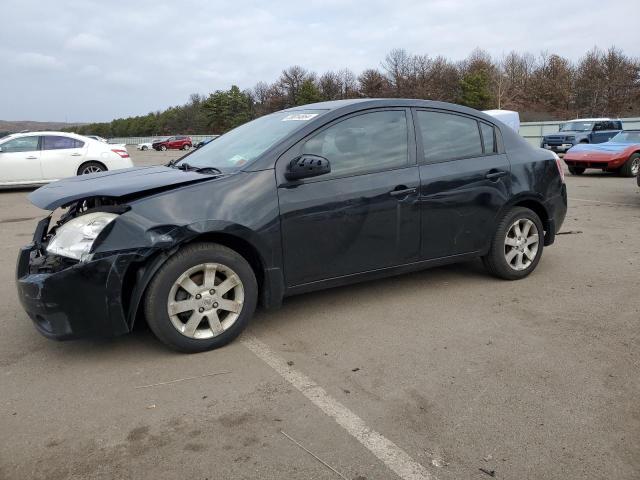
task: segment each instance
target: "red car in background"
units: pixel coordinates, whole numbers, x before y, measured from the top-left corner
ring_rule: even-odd
[[[580,175],[588,168],[600,169],[606,171],[616,172],[624,176],[630,177],[637,176],[640,170],[640,130],[624,130],[613,137],[607,142],[596,144],[578,144],[569,149],[563,159],[568,166],[571,174]]]
[[[154,149],[163,151],[171,149],[185,150],[189,150],[192,146],[192,141],[191,137],[182,135],[177,135],[161,140],[153,142],[152,147]]]

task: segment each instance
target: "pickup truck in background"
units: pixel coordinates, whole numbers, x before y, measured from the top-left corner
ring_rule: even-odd
[[[564,153],[576,144],[590,144],[606,142],[622,130],[622,123],[620,119],[598,118],[588,118],[568,121],[562,125],[558,133],[549,134],[544,136],[541,142],[541,147],[559,153]]]

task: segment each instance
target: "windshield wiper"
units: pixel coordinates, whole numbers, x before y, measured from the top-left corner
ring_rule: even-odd
[[[179,169],[187,172],[189,171],[193,171],[197,173],[205,173],[224,174],[221,170],[216,167],[210,166],[200,167],[196,167],[191,165],[186,162],[180,163],[182,164],[177,165],[178,159],[170,161],[167,165],[169,167]]]
[[[195,171],[199,173],[209,173],[222,174],[223,172],[219,169],[215,167],[210,166],[206,166],[206,167],[193,168],[193,171]]]

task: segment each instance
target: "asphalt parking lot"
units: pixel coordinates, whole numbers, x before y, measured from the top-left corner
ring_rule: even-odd
[[[15,291],[14,268],[18,247],[29,241],[36,223],[45,213],[26,202],[27,191],[0,191],[0,440],[0,479],[355,479],[364,480],[401,478],[388,465],[407,465],[405,478],[464,479],[502,478],[507,479],[640,479],[640,193],[634,179],[590,172],[582,177],[567,176],[570,206],[563,232],[545,253],[537,270],[524,281],[506,282],[489,277],[477,261],[287,299],[280,311],[258,312],[253,323],[237,342],[217,351],[185,356],[168,351],[144,327],[121,339],[56,343],[39,336],[19,306]],[[131,152],[137,164],[165,163],[180,152]]]

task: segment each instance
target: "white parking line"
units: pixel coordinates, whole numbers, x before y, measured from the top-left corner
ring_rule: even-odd
[[[389,439],[367,426],[361,418],[328,394],[325,390],[304,374],[295,370],[276,354],[265,344],[253,336],[243,335],[241,342],[257,356],[265,362],[326,414],[332,418],[388,467],[404,480],[435,480],[434,476],[423,466],[415,461],[404,451]]]
[[[623,206],[636,207],[640,206],[640,204],[631,204],[621,203],[609,202],[597,200],[584,199],[576,198],[568,198],[568,200],[573,201],[580,201],[594,203],[610,205]]]

